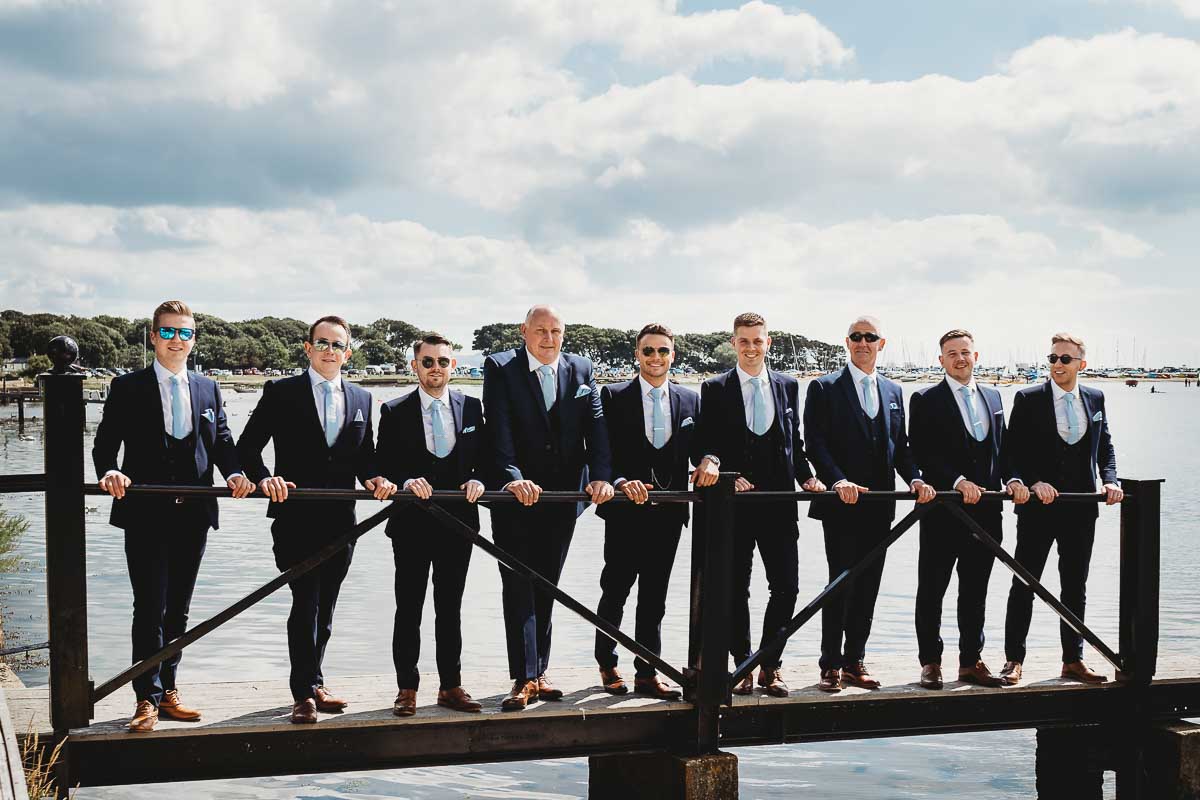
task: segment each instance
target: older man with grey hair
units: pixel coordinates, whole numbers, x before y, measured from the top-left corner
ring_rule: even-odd
[[[586,491],[597,505],[613,497],[608,433],[590,359],[561,352],[566,328],[558,311],[549,305],[535,305],[528,312],[520,329],[524,344],[512,350],[492,354],[485,360],[483,398],[491,439],[492,481],[514,495],[520,503],[496,503],[492,509],[493,541],[557,585],[578,518],[587,504],[538,503],[542,490]],[[545,677],[550,654],[553,599],[522,577],[501,566],[502,596],[510,676],[515,683],[500,707],[505,710],[518,710],[535,700],[560,700],[564,694]]]

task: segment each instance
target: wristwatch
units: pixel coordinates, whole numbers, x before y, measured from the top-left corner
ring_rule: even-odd
[[[713,455],[705,455],[703,458],[708,460],[712,465],[719,468],[721,464],[721,460],[717,456]]]

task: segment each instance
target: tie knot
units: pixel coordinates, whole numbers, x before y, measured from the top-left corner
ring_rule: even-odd
[[[1069,403],[1073,403],[1075,398],[1073,392],[1067,392],[1064,396],[1064,400]]]
[[[431,407],[442,408],[442,401],[438,398],[431,398]]]
[[[861,380],[861,385],[865,388],[869,387],[871,382],[870,376],[864,376]]]
[[[552,369],[550,365],[542,365],[538,367],[538,371],[544,376],[549,377],[552,373]]]
[[[326,394],[331,394],[333,391],[333,385],[332,381],[327,380],[322,382],[321,386],[322,385]]]
[[[762,376],[755,376],[750,378],[751,383],[757,388],[760,388],[763,384],[764,380],[763,380]]]
[[[182,382],[180,377],[174,374],[170,376],[170,380],[174,385],[178,386]]]
[[[654,400],[658,400],[662,395],[662,389],[659,387],[652,387],[649,393]]]
[[[968,386],[962,386],[959,391],[965,397],[971,397],[971,388]]]

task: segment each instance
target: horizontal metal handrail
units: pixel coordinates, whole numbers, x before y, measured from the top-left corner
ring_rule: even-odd
[[[28,474],[16,474],[0,475],[0,493],[33,493],[45,491],[47,484],[47,476],[43,473],[30,473]]]
[[[4,648],[0,648],[0,657],[16,655],[50,648],[50,644],[48,641],[35,644],[16,646]]]

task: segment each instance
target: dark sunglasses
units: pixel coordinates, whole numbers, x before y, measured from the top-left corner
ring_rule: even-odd
[[[439,357],[435,359],[434,357],[426,356],[421,359],[419,363],[425,369],[431,369],[435,363],[440,367],[444,369],[450,367],[451,359],[447,357]]]
[[[190,341],[194,336],[196,331],[192,328],[180,327],[181,328],[162,326],[157,329],[158,337],[165,340],[174,339],[177,333],[181,341]]]
[[[349,344],[338,341],[330,342],[324,339],[319,339],[312,342],[313,348],[320,352],[324,352],[332,348],[334,351],[341,352],[347,351]]]
[[[1064,365],[1068,365],[1072,363],[1072,361],[1080,361],[1084,360],[1080,357],[1072,356],[1068,354],[1061,355],[1053,354],[1049,354],[1047,358],[1050,364],[1054,364],[1060,361]]]
[[[648,358],[653,356],[657,351],[657,354],[665,358],[671,353],[671,348],[665,346],[656,348],[647,346],[641,348],[641,352],[643,356]]]
[[[848,334],[848,338],[853,342],[857,343],[864,340],[869,343],[873,343],[880,340],[881,337],[877,334],[872,332],[856,332],[858,331]]]

